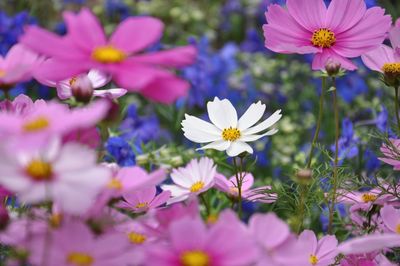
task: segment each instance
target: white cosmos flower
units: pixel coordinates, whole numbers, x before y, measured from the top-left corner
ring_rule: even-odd
[[[201,143],[210,143],[199,149],[215,149],[221,151],[226,151],[230,157],[236,156],[243,152],[253,153],[253,149],[245,142],[250,142],[255,141],[265,136],[271,135],[275,134],[278,130],[274,128],[262,134],[262,132],[274,125],[282,116],[279,109],[268,118],[260,123],[255,125],[262,117],[265,111],[266,106],[260,102],[253,103],[242,116],[238,120],[237,112],[229,100],[225,99],[221,100],[215,96],[214,101],[208,102],[207,107],[209,119],[212,123],[207,122],[191,115],[185,114],[185,118],[182,122],[182,128],[185,137],[194,142]]]

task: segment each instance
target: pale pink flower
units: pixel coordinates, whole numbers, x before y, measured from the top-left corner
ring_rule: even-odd
[[[167,203],[169,204],[185,200],[189,198],[200,194],[206,191],[211,188],[214,184],[214,180],[216,175],[216,167],[213,160],[206,157],[203,157],[198,160],[193,158],[185,167],[181,167],[173,170],[171,174],[171,178],[175,185],[163,185],[160,187],[164,190],[167,190],[171,192],[171,199]]]
[[[254,176],[250,173],[243,173],[243,178],[241,190],[242,198],[249,201],[267,203],[271,203],[276,201],[277,195],[273,193],[267,193],[267,191],[271,190],[271,186],[264,186],[251,189],[254,183]],[[219,190],[226,193],[232,197],[238,197],[238,187],[235,175],[228,179],[224,176],[218,173],[215,178],[215,187]]]
[[[355,58],[378,47],[384,41],[386,32],[388,31],[391,25],[391,17],[384,14],[385,10],[379,7],[374,7],[367,10],[364,0],[332,0],[327,9],[323,0],[287,0],[287,10],[278,5],[270,5],[266,14],[267,23],[263,27],[266,47],[275,52],[282,53],[315,54],[312,66],[314,70],[324,69],[327,63],[331,61],[336,63],[340,63],[342,67],[349,70],[353,70],[357,68],[348,58]]]
[[[14,86],[16,83],[28,81],[33,77],[33,71],[37,69],[43,60],[36,54],[22,45],[20,44],[16,44],[9,50],[5,58],[0,55],[0,88],[3,87],[8,88]]]
[[[139,213],[146,212],[153,209],[156,209],[167,202],[171,195],[171,191],[164,191],[157,195],[157,190],[155,186],[152,186],[145,188],[132,192],[126,193],[122,195],[125,202],[121,202],[116,206],[118,207],[132,211],[135,213]]]
[[[387,194],[383,194],[381,188],[375,188],[368,191],[345,191],[343,190],[339,191],[339,196],[337,197],[337,201],[340,202],[351,205],[355,209],[368,210],[373,204],[382,205],[387,202],[393,199],[393,196]]]
[[[362,254],[371,252],[375,251],[379,251],[386,248],[400,247],[400,235],[392,233],[386,233],[384,234],[376,234],[364,235],[359,237],[353,238],[344,242],[339,245],[338,250],[341,253],[345,255],[352,254]]]
[[[47,146],[28,150],[19,150],[12,152],[4,148],[0,148],[0,184],[15,194],[21,202],[30,204],[41,203],[50,200],[56,202],[65,213],[80,214],[88,210],[101,190],[110,179],[111,175],[110,171],[106,168],[96,164],[97,158],[97,154],[93,151],[83,146],[73,143],[68,143],[62,146],[58,140],[50,140]]]
[[[378,159],[390,165],[392,165],[394,170],[400,170],[400,139],[390,139],[391,144],[390,145],[386,144],[383,144],[380,149],[384,156],[379,158]]]
[[[400,234],[400,210],[396,209],[390,205],[386,205],[381,209],[380,213],[384,224],[387,229],[386,231],[395,233]]]
[[[163,23],[156,18],[143,16],[126,18],[117,27],[108,40],[99,21],[87,8],[83,8],[80,12],[76,14],[67,11],[63,13],[68,33],[65,37],[58,36],[36,26],[30,26],[26,28],[26,32],[19,41],[36,52],[52,58],[45,62],[37,74],[44,80],[60,81],[86,72],[93,68],[110,75],[117,85],[128,90],[138,92],[151,99],[165,103],[170,103],[179,97],[185,95],[190,86],[188,82],[178,78],[166,68],[177,68],[189,65],[193,63],[197,54],[196,49],[192,46],[181,47],[164,51],[147,53],[139,53],[158,41],[162,37]]]

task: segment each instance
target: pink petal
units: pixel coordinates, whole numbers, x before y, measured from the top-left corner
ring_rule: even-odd
[[[169,191],[164,191],[162,192],[154,198],[154,200],[150,203],[149,207],[154,208],[155,208],[167,202],[168,200],[171,196],[171,192]]]
[[[336,43],[332,47],[339,55],[350,58],[357,57],[378,47],[384,40],[386,36],[386,32],[390,29],[391,23],[391,17],[387,15],[384,15],[385,10],[378,7],[374,7],[367,10],[363,19],[358,22],[355,26],[344,32],[336,34]]]
[[[339,55],[331,49],[324,49],[322,53],[317,53],[314,58],[313,60],[312,67],[313,70],[320,70],[325,69],[326,63],[331,62],[340,63],[342,68],[344,68],[351,71],[357,69],[357,66],[353,64],[350,60]]]
[[[71,87],[67,81],[59,81],[61,82],[57,82],[56,86],[57,92],[57,96],[62,100],[68,99],[72,97],[72,94]]]
[[[362,19],[367,9],[364,0],[333,0],[330,4],[328,8],[326,20],[326,26],[331,30],[337,33],[343,32],[352,27]]]
[[[304,243],[304,245],[307,245],[309,250],[310,250],[311,254],[316,254],[318,241],[316,236],[314,232],[310,230],[304,230],[299,236],[299,241],[300,243]]]
[[[358,254],[367,253],[375,251],[379,251],[385,248],[400,247],[400,235],[391,233],[385,234],[378,234],[366,235],[348,240],[340,244],[338,248],[339,252],[345,255],[350,254]]]
[[[161,21],[155,18],[149,17],[130,17],[121,22],[117,28],[112,35],[110,39],[109,43],[123,50],[128,53],[133,53],[142,50],[147,47],[148,47],[156,42],[161,38],[164,25]]]
[[[192,219],[188,217],[178,220],[170,225],[170,239],[174,248],[175,248],[178,253],[188,250],[203,250],[206,243],[206,239],[207,235],[206,227],[200,219]]]
[[[392,27],[392,28],[389,32],[389,36],[391,43],[392,47],[396,49],[396,48],[400,48],[400,27]]]
[[[90,62],[83,62],[65,61],[51,58],[43,62],[40,66],[34,73],[34,77],[38,79],[40,82],[45,84],[51,82],[58,82],[64,80],[69,79],[82,73],[87,71],[90,67],[89,66]]]
[[[318,29],[325,27],[325,19],[327,11],[326,7],[323,0],[287,0],[287,7],[290,15],[301,25],[306,29],[312,32]]]
[[[112,99],[116,99],[126,94],[127,92],[127,90],[120,88],[112,88],[114,89],[98,90],[94,90],[93,95],[99,97],[107,98]]]
[[[395,61],[394,50],[388,46],[382,44],[380,47],[365,54],[361,56],[363,62],[369,69],[377,71],[383,73],[383,72],[382,68],[385,63],[394,63]]]
[[[167,67],[183,67],[194,63],[195,59],[196,61],[197,49],[193,46],[186,46],[182,47],[176,48],[173,49],[140,55],[134,56],[135,62],[159,65]]]
[[[327,235],[323,237],[322,237],[319,242],[318,244],[318,248],[316,253],[318,254],[318,258],[321,259],[326,259],[323,257],[329,257],[334,258],[337,254],[337,249],[338,241],[335,236],[331,235]]]
[[[317,52],[319,49],[312,46],[311,42],[312,32],[304,28],[291,17],[287,11],[278,5],[270,5],[265,15],[268,23],[263,26],[265,41],[265,46],[270,50],[281,53],[310,53]]]
[[[111,77],[101,71],[95,69],[91,69],[87,75],[87,76],[90,80],[94,89],[102,87],[108,83],[110,81]]]
[[[94,47],[106,45],[106,38],[102,27],[96,16],[94,16],[90,10],[84,7],[78,14],[66,11],[63,14],[64,20],[66,24],[68,33],[67,38],[71,38],[72,43],[73,42],[87,53],[91,53]]]
[[[384,223],[391,231],[396,233],[396,227],[399,223],[400,225],[400,212],[396,209],[391,206],[387,205],[383,207],[380,212],[382,219]]]
[[[185,96],[190,86],[190,84],[186,81],[171,75],[170,76],[157,78],[145,86],[140,92],[143,96],[152,100],[158,102],[166,104],[171,104],[180,97]]]

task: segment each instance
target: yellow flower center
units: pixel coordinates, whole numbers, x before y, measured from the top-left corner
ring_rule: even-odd
[[[107,188],[112,189],[121,190],[123,187],[122,183],[116,178],[112,178],[107,185]]]
[[[395,229],[396,233],[400,234],[400,223],[398,224],[397,224]]]
[[[87,253],[79,252],[71,252],[67,257],[67,262],[71,264],[74,264],[78,266],[89,266],[93,264],[94,260],[94,258],[88,254]]]
[[[200,191],[204,186],[204,182],[200,181],[199,181],[195,183],[190,187],[190,191],[193,193]]]
[[[325,28],[321,28],[321,29],[314,31],[311,41],[314,46],[324,48],[329,48],[336,42],[335,33],[330,30]]]
[[[61,224],[63,216],[61,213],[54,213],[50,216],[49,220],[50,226],[52,226],[54,228],[58,228]]]
[[[382,69],[385,74],[396,75],[400,75],[400,63],[385,63],[382,68]]]
[[[70,86],[72,86],[76,83],[77,79],[77,77],[72,77],[68,82]]]
[[[234,141],[240,138],[241,134],[240,130],[236,128],[229,127],[229,128],[224,129],[222,133],[222,138],[226,141]]]
[[[126,54],[122,51],[110,45],[106,45],[108,46],[102,46],[95,48],[91,55],[92,59],[101,63],[107,63],[105,64],[112,63],[119,63],[125,60],[126,58]]]
[[[0,78],[5,76],[6,75],[6,71],[1,69],[0,70]]]
[[[141,244],[145,242],[147,238],[146,237],[145,235],[138,233],[134,232],[130,232],[128,235],[128,237],[131,243],[136,244]]]
[[[139,202],[139,203],[135,205],[135,208],[141,209],[139,208],[144,208],[148,207],[148,202]]]
[[[210,224],[215,224],[218,220],[218,214],[210,214],[207,218],[207,223]]]
[[[377,196],[373,194],[369,193],[364,193],[361,198],[362,198],[362,201],[366,203],[370,202],[374,202],[377,198]]]
[[[205,252],[201,251],[186,251],[188,252],[184,252],[181,256],[181,265],[184,266],[206,266],[210,265],[210,261],[209,257]]]
[[[49,121],[46,117],[42,116],[38,117],[37,118],[27,122],[23,125],[23,130],[26,132],[34,132],[42,130],[48,127],[49,125]]]
[[[35,159],[35,160],[30,161],[26,167],[26,172],[33,180],[38,181],[47,181],[51,180],[53,175],[52,168],[51,164],[50,163]]]
[[[230,189],[229,189],[231,194],[233,194],[237,195],[239,191],[237,187],[230,187]]]
[[[317,256],[313,255],[310,255],[309,260],[309,261],[312,265],[316,265],[318,263],[318,259]]]

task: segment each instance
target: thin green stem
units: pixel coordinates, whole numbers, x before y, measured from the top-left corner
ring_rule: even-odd
[[[331,206],[329,209],[329,215],[328,234],[332,233],[333,220],[334,216],[334,211],[335,207],[337,190],[338,186],[338,164],[339,142],[339,115],[337,99],[337,91],[334,77],[332,77],[332,81],[333,85],[335,88],[335,90],[333,90],[333,106],[334,110],[335,132],[335,153],[333,169],[333,173],[332,182],[333,186],[331,202]]]
[[[210,207],[209,203],[205,197],[203,192],[202,194],[199,195],[201,200],[203,203],[206,209],[206,213],[208,217],[209,216],[211,212],[210,211]]]
[[[236,162],[236,157],[233,157],[233,162],[235,169],[235,175],[237,184],[238,192],[238,196],[237,200],[238,204],[238,215],[240,219],[242,216],[242,196],[241,173],[239,175],[239,171],[240,171]]]
[[[308,158],[307,164],[307,168],[310,169],[311,167],[312,160],[313,154],[315,147],[316,143],[318,140],[319,134],[323,116],[324,102],[324,95],[326,88],[326,77],[322,77],[322,85],[321,92],[319,100],[319,104],[318,117],[317,121],[316,128],[312,142]]]
[[[397,87],[399,86],[395,87],[395,113],[397,121],[397,124],[399,132],[400,134],[400,123],[399,108],[400,110],[399,105],[399,87]]]

